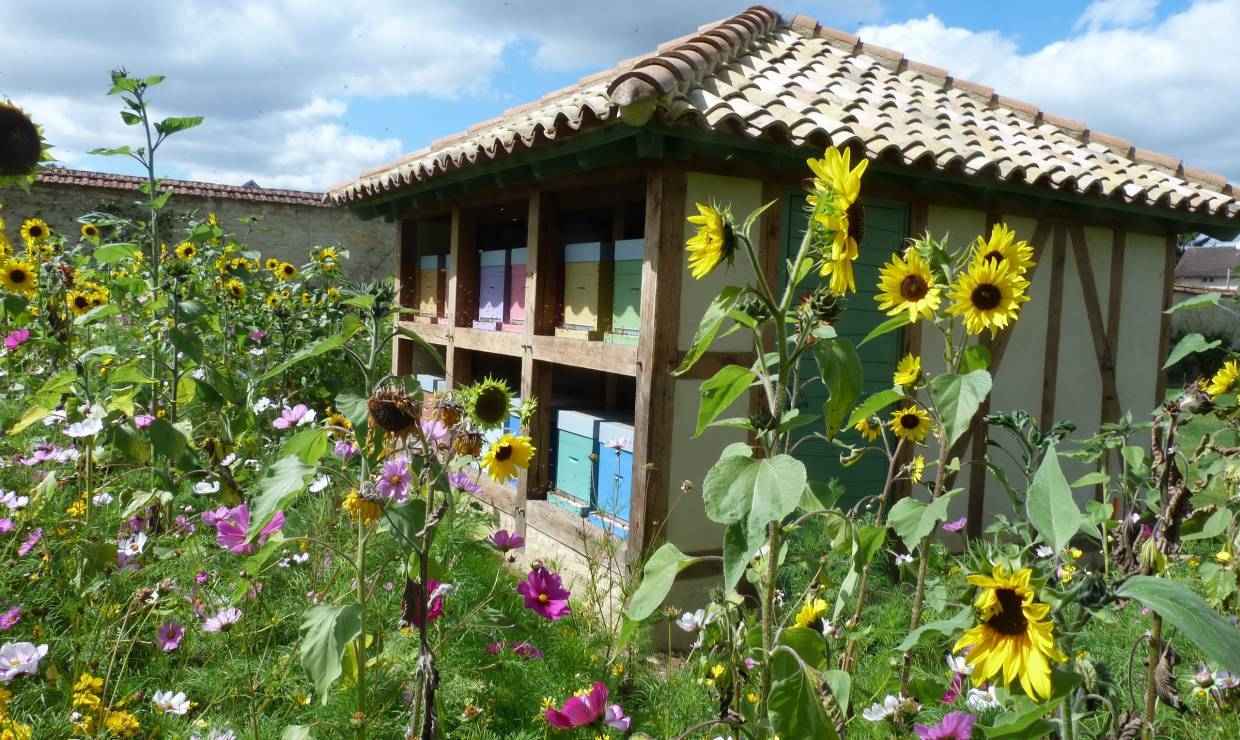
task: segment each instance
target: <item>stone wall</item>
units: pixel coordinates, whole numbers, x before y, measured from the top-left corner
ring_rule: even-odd
[[[350,251],[350,259],[344,264],[348,277],[358,280],[389,279],[394,266],[395,224],[376,219],[364,221],[345,208],[175,195],[167,207],[175,222],[196,210],[201,215],[213,210],[224,228],[244,237],[250,249],[300,265],[306,262],[308,249],[317,246],[338,246]],[[143,196],[135,191],[36,183],[28,194],[16,188],[0,191],[0,197],[10,239],[16,243],[21,222],[29,217],[41,217],[57,232],[76,238],[80,228],[79,216],[95,211],[140,217],[142,210],[134,203]],[[252,224],[239,223],[238,218],[261,217],[261,222]],[[175,236],[166,240],[170,245],[176,240]]]

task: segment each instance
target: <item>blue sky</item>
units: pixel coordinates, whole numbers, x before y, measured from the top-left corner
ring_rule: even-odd
[[[516,106],[745,8],[746,3],[711,0],[647,1],[595,6],[544,0],[370,1],[345,8],[330,0],[223,0],[150,6],[135,2],[47,0],[38,4],[6,2],[0,9],[0,94],[29,109],[44,126],[66,166],[130,172],[125,162],[88,156],[89,148],[127,143],[135,132],[119,123],[114,99],[106,98],[107,69],[123,63],[136,72],[169,75],[156,97],[159,114],[207,116],[204,127],[168,142],[161,167],[169,176],[319,190]],[[1199,166],[1240,180],[1240,57],[1231,50],[1240,19],[1240,0],[1118,0],[1026,2],[978,2],[962,0],[802,0],[772,5],[784,15],[804,14],[1011,95]]]

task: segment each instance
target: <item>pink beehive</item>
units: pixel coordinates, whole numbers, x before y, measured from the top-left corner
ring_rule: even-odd
[[[523,331],[525,319],[525,284],[527,265],[527,248],[517,248],[509,251],[509,268],[508,275],[509,285],[505,321],[500,325],[503,331],[518,333]]]

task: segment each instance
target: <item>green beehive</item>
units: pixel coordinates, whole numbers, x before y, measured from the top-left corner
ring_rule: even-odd
[[[612,332],[606,335],[605,341],[626,344],[636,344],[641,322],[640,313],[642,273],[644,250],[644,239],[631,239],[616,241],[614,249],[614,273],[612,311]]]

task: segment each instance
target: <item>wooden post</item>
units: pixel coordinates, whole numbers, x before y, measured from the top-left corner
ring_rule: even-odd
[[[550,447],[552,416],[552,376],[548,364],[534,361],[533,347],[547,293],[550,289],[547,272],[544,268],[548,256],[553,250],[548,238],[550,232],[550,200],[546,193],[536,190],[529,197],[527,223],[526,318],[522,334],[521,377],[520,396],[524,399],[534,398],[539,403],[528,428],[531,441],[537,451],[528,469],[520,474],[518,482],[517,526],[524,533],[526,506],[531,499],[544,499],[549,476]]]
[[[469,210],[457,207],[452,210],[451,219],[450,252],[445,301],[445,322],[449,329],[447,350],[445,360],[448,385],[453,387],[470,382],[469,354],[467,350],[456,348],[452,341],[454,327],[468,324],[471,313],[469,295],[472,291],[475,305],[477,289],[477,251],[474,244],[474,225]],[[468,287],[472,279],[473,288]]]
[[[1063,224],[1056,224],[1054,231],[1050,291],[1048,298],[1048,315],[1044,349],[1044,361],[1041,404],[1038,418],[1040,430],[1045,433],[1050,429],[1054,419],[1062,311],[1064,271],[1066,259],[1067,239],[1067,227]]]
[[[419,268],[416,223],[413,219],[402,218],[397,221],[397,239],[395,281],[395,291],[398,305],[403,308],[415,308],[419,297],[417,293]],[[412,320],[414,314],[402,312],[398,318],[405,320]]]
[[[668,476],[671,454],[675,380],[670,374],[677,353],[686,185],[684,172],[666,169],[654,169],[647,174],[645,246],[640,311],[644,321],[638,343],[634,431],[634,464],[628,547],[628,561],[637,564],[658,537],[666,522],[670,481]]]
[[[1120,413],[1116,376],[1115,357],[1108,340],[1107,328],[1105,324],[1094,273],[1083,228],[1078,224],[1071,224],[1069,228],[1073,250],[1082,289],[1088,322],[1092,336],[1101,377],[1102,389],[1102,422],[1118,420]]]
[[[1177,234],[1172,233],[1167,235],[1167,243],[1165,252],[1163,290],[1161,303],[1163,312],[1160,316],[1160,326],[1158,352],[1154,360],[1156,364],[1156,396],[1154,402],[1156,409],[1165,402],[1167,378],[1163,365],[1167,358],[1170,348],[1171,316],[1164,312],[1172,306],[1175,267],[1178,255]]]

